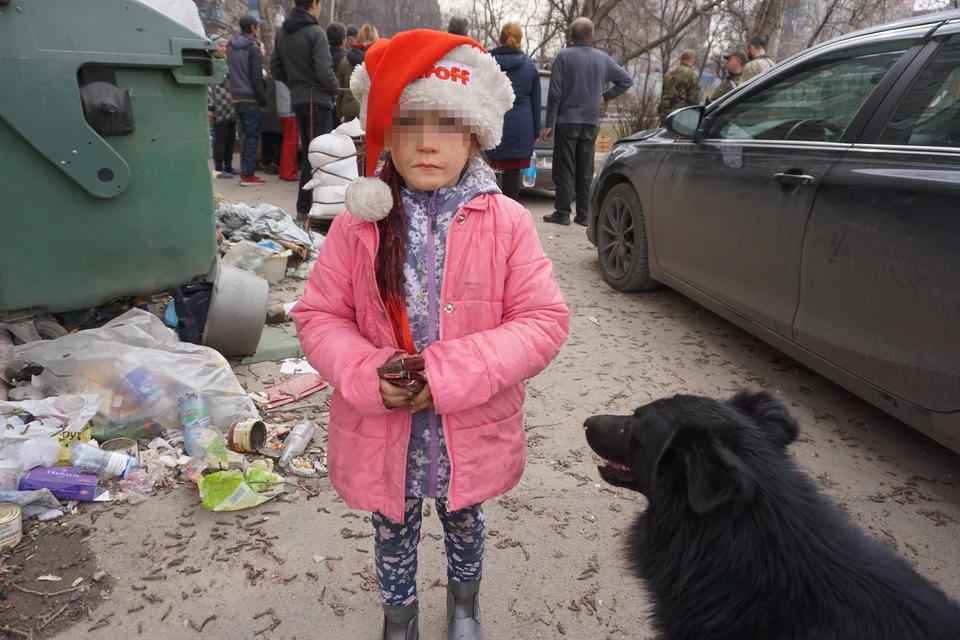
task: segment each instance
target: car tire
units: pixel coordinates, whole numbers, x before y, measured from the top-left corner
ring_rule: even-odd
[[[633,186],[628,183],[622,183],[613,187],[606,195],[600,208],[597,226],[597,246],[602,275],[605,281],[619,291],[628,292],[654,289],[661,284],[650,276],[649,257],[644,216],[639,198]]]

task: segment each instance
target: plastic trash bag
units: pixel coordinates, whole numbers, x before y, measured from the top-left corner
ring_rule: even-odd
[[[53,340],[25,344],[14,349],[17,357],[45,365],[45,371],[34,379],[49,393],[70,394],[97,394],[94,423],[98,425],[119,424],[137,420],[154,420],[169,434],[182,434],[178,404],[179,398],[190,392],[198,393],[207,405],[213,425],[227,428],[235,421],[260,417],[255,407],[236,378],[226,359],[213,349],[179,341],[175,333],[164,326],[160,319],[145,311],[133,309],[101,328],[83,331]],[[75,427],[80,430],[85,421]]]
[[[65,445],[74,440],[90,440],[90,433],[87,423],[97,414],[99,399],[97,395],[63,395],[37,400],[0,402],[0,460],[5,468],[18,468],[24,472],[39,466],[48,467],[70,458]]]
[[[221,200],[216,209],[216,218],[217,226],[228,240],[235,242],[242,240],[251,240],[256,236],[277,239],[312,246],[311,236],[280,208],[267,204],[252,207],[243,203],[233,204]]]
[[[255,274],[260,277],[265,277],[266,271],[265,260],[277,253],[270,249],[247,240],[243,240],[233,245],[224,256],[221,262],[222,264],[235,267]]]

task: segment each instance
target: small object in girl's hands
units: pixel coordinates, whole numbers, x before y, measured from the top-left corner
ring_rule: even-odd
[[[424,360],[422,356],[408,356],[378,368],[378,374],[380,378],[396,386],[410,390],[417,394],[421,392],[426,384],[426,380]]]

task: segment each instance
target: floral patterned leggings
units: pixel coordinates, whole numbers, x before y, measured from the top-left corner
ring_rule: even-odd
[[[405,524],[397,523],[379,513],[374,513],[372,517],[375,533],[375,558],[381,602],[393,606],[409,605],[417,599],[417,548],[421,535],[423,499],[407,498],[405,505]],[[456,511],[448,511],[446,499],[436,499],[436,508],[444,529],[448,579],[460,582],[472,582],[481,580],[485,538],[485,522],[481,503]]]

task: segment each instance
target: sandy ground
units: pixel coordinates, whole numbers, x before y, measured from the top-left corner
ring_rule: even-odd
[[[892,545],[923,574],[960,598],[960,458],[670,290],[626,296],[602,284],[595,253],[580,227],[557,228],[540,222],[553,203],[542,194],[527,194],[524,202],[532,211],[572,313],[572,336],[557,361],[528,384],[527,417],[529,461],[522,483],[507,495],[486,504],[489,536],[483,595],[487,639],[573,638],[592,639],[651,637],[641,587],[625,570],[621,533],[644,507],[643,498],[599,484],[595,460],[585,444],[580,424],[592,413],[625,412],[656,397],[681,391],[723,397],[746,385],[773,390],[799,417],[804,433],[791,450],[801,464],[866,532]],[[92,537],[83,542],[109,576],[92,594],[106,598],[88,618],[54,636],[59,639],[197,638],[358,639],[377,637],[380,621],[372,562],[372,538],[367,514],[348,510],[325,479],[305,483],[316,496],[300,490],[298,500],[270,503],[236,515],[205,512],[191,486],[183,485],[137,506],[86,507],[70,527],[89,527]],[[420,548],[421,628],[425,640],[444,638],[445,575],[440,523],[431,513]],[[232,201],[269,202],[293,212],[294,185],[271,178],[269,186],[243,189],[234,181],[217,181],[217,189]],[[253,392],[279,379],[276,363],[235,367],[241,381]],[[273,289],[276,300],[295,300],[303,285],[286,281]],[[303,403],[324,405],[330,395],[321,391]],[[109,623],[89,634],[88,629],[107,615]],[[305,412],[323,420],[321,407]]]

